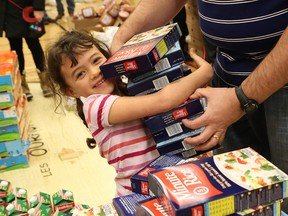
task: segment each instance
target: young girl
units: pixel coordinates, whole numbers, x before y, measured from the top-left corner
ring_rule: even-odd
[[[187,76],[171,83],[158,92],[152,94],[141,96],[126,96],[125,85],[121,82],[120,78],[105,79],[100,71],[99,66],[104,63],[109,56],[109,54],[105,45],[88,34],[75,31],[66,32],[47,50],[47,56],[48,70],[53,91],[61,103],[61,96],[69,96],[77,99],[78,108],[78,114],[89,129],[93,137],[98,145],[101,156],[107,159],[108,163],[114,167],[117,174],[115,179],[117,191],[117,197],[131,193],[130,177],[157,157],[159,156],[151,135],[147,130],[142,119],[145,117],[161,113],[169,110],[183,103],[197,88],[205,86],[209,82],[213,75],[213,71],[211,66],[192,51],[191,56],[201,68]]]

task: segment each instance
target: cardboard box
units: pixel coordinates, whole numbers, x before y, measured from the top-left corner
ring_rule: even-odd
[[[148,172],[161,168],[165,167],[172,166],[179,164],[179,162],[183,162],[185,160],[183,157],[172,155],[161,155],[145,167],[140,170],[135,174],[131,177],[131,182],[132,192],[136,193],[149,195],[148,175]]]
[[[50,194],[44,193],[45,192],[40,192],[36,194],[29,199],[29,204],[30,208],[34,208],[40,203],[45,205],[51,208],[52,211],[52,206]]]
[[[79,30],[90,30],[101,31],[102,33],[103,29],[102,27],[96,27],[97,24],[99,24],[99,18],[86,18],[82,19],[73,19],[72,22],[74,25],[74,29]]]
[[[100,67],[104,77],[109,78],[117,76],[126,75],[130,73],[137,73],[152,70],[157,62],[165,55],[168,51],[180,38],[182,34],[180,29],[177,23],[174,23],[135,35],[129,40],[114,54],[102,65]]]
[[[9,183],[11,182],[1,179],[0,180],[0,199],[6,199],[7,194],[9,190],[11,184]],[[0,207],[1,205],[1,200],[0,202]]]
[[[138,82],[138,81],[161,71],[166,70],[173,67],[181,64],[184,63],[185,59],[185,58],[180,46],[179,41],[177,41],[173,47],[158,61],[152,70],[148,70],[147,72],[139,73],[133,73],[129,74],[129,80],[133,82]]]
[[[152,197],[147,199],[146,199],[142,201],[136,203],[136,215],[154,216],[168,216],[164,208],[156,197]]]
[[[203,113],[204,112],[205,104],[204,100],[206,99],[202,98],[201,99],[189,100],[182,104],[169,111],[152,116],[146,119],[145,118],[145,123],[150,132],[153,134],[164,129],[166,129],[170,126],[180,122],[184,119],[191,118],[199,115]]]
[[[153,93],[157,91],[158,91],[166,86],[170,83],[183,77],[184,75],[183,69],[180,64],[175,66],[159,72],[151,72],[151,74],[148,72],[149,75],[147,77],[143,78],[138,81],[134,82],[129,79],[128,82],[127,86],[127,90],[130,95],[145,95]]]
[[[231,216],[242,216],[246,215],[253,216],[265,216],[263,215],[270,216],[281,216],[281,200],[278,200],[278,201],[264,205],[258,206],[255,208],[246,209],[246,210],[229,215]]]
[[[0,173],[3,172],[10,170],[12,170],[22,168],[27,168],[29,166],[28,163],[28,155],[25,153],[20,155],[12,157],[2,157],[0,161]]]
[[[194,161],[180,165],[158,169],[148,173],[149,188],[160,201],[169,215],[227,215],[247,209],[256,207],[260,205],[264,205],[286,198],[288,194],[287,187],[288,179],[288,175],[282,171],[266,159],[250,148],[246,148],[237,150]]]
[[[0,109],[3,109],[11,107],[15,105],[15,102],[12,92],[1,92],[0,95]]]
[[[72,192],[64,189],[62,189],[52,195],[52,200],[54,211],[55,211],[58,209],[59,212],[67,212],[69,211],[75,206],[73,194]]]
[[[28,150],[31,144],[31,142],[30,140],[26,140],[18,139],[16,140],[0,142],[0,157],[12,157],[17,156],[22,154]]]
[[[113,198],[113,204],[115,208],[118,215],[119,216],[136,216],[136,203],[143,200],[150,198],[152,197],[148,195],[138,194],[129,194],[129,195]]]

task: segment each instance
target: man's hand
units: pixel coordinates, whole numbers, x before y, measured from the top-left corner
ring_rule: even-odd
[[[204,131],[199,135],[195,137],[190,137],[185,139],[184,141],[190,144],[195,145],[195,150],[206,150],[211,148],[220,143],[224,140],[225,134],[228,127],[239,119],[244,115],[244,112],[241,110],[239,102],[236,96],[234,88],[201,88],[196,90],[194,94],[190,96],[190,99],[194,99],[204,97],[207,99],[207,106],[206,110],[203,115],[193,120],[183,120],[184,125],[192,129],[198,129],[202,127],[205,127]]]

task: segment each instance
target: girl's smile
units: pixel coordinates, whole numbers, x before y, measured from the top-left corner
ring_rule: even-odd
[[[61,71],[66,82],[69,87],[68,87],[67,91],[67,95],[74,97],[79,98],[80,96],[87,97],[93,94],[108,94],[112,93],[114,89],[114,85],[108,80],[104,79],[99,67],[101,65],[107,60],[102,53],[94,46],[91,49],[84,51],[76,57],[78,62],[77,65],[73,65],[71,60],[66,56],[62,56],[62,61],[63,63],[61,67]]]

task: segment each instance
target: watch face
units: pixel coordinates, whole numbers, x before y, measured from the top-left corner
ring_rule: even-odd
[[[251,100],[252,101],[247,101],[249,102],[244,105],[244,110],[246,113],[253,112],[258,109],[258,105],[257,102],[255,102]]]

